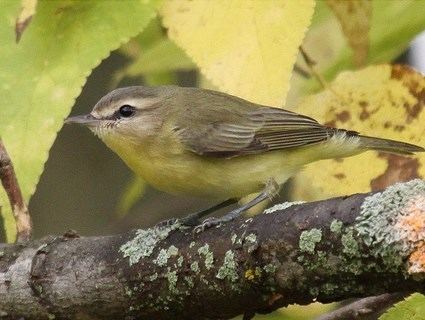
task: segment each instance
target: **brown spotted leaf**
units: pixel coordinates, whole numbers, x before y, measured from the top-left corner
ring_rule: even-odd
[[[345,36],[347,39],[350,46],[354,52],[354,61],[357,66],[365,65],[369,46],[369,34],[372,12],[372,4],[371,0],[327,0],[327,3],[338,19],[340,23]]]
[[[363,134],[408,142],[424,147],[425,143],[425,80],[422,75],[406,66],[396,65],[378,65],[369,67],[359,71],[341,73],[328,89],[304,99],[298,106],[297,110],[331,126],[359,131]],[[309,200],[380,189],[399,181],[406,181],[418,177],[425,177],[425,157],[423,153],[411,157],[380,153],[373,151],[367,152],[350,158],[322,161],[308,165],[306,169],[297,176],[293,196],[297,199]]]

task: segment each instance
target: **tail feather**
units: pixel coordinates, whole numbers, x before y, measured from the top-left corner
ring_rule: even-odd
[[[410,155],[419,152],[424,152],[425,149],[419,146],[403,142],[392,140],[373,137],[359,135],[360,141],[360,146],[366,149],[370,149],[378,151],[388,152],[390,153]]]

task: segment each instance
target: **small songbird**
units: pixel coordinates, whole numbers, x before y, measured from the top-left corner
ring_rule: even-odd
[[[307,164],[319,160],[352,156],[368,150],[374,150],[406,155],[425,151],[422,147],[403,142],[360,135],[356,132],[328,127],[307,116],[278,108],[256,104],[234,96],[206,89],[171,86],[152,87],[134,86],[114,90],[102,98],[94,107],[90,114],[68,118],[65,122],[84,124],[110,148],[119,155],[132,170],[157,189],[174,194],[185,194],[223,201],[214,207],[192,214],[180,220],[183,224],[195,226],[197,231],[234,219],[247,209],[277,193],[281,185]],[[218,209],[236,202],[243,197],[254,193],[259,193],[257,197],[220,218],[210,218],[201,222],[200,218]]]

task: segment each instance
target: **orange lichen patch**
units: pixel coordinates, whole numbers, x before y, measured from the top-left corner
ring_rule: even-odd
[[[425,272],[425,195],[419,195],[410,201],[404,212],[406,214],[400,217],[395,227],[398,228],[404,232],[406,236],[406,240],[412,245],[412,251],[408,259],[409,265],[408,270],[409,274],[420,273]]]
[[[244,275],[247,280],[253,280],[255,278],[254,271],[253,269],[249,269],[245,271],[245,275]]]
[[[404,215],[400,216],[397,223],[395,227],[404,231],[408,233],[406,235],[406,239],[410,242],[425,242],[425,195],[419,195],[410,201],[408,205],[404,211]]]
[[[255,270],[253,269],[247,269],[245,272],[244,277],[248,280],[252,281],[253,280],[257,277],[257,278],[261,276],[261,269],[257,268]]]
[[[409,264],[408,273],[410,274],[414,274],[421,273],[425,272],[425,243],[421,241],[421,243],[416,249],[410,256],[408,262],[409,260]]]

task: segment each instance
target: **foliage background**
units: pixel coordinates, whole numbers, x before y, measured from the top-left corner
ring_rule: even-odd
[[[129,1],[118,10],[114,1],[93,1],[91,5],[80,1],[40,1],[33,21],[24,33],[20,44],[11,44],[0,49],[1,65],[0,77],[4,98],[0,105],[0,135],[4,135],[5,129],[13,117],[20,124],[27,117],[44,119],[48,107],[57,120],[67,115],[67,108],[63,108],[84,84],[72,110],[73,114],[88,113],[99,98],[117,86],[147,84],[151,85],[173,83],[185,86],[213,86],[222,77],[221,85],[231,91],[249,97],[254,88],[265,84],[254,83],[242,88],[233,87],[227,80],[233,76],[226,65],[222,68],[211,67],[203,52],[210,49],[208,41],[201,41],[206,32],[201,32],[188,39],[177,36],[196,29],[196,19],[182,26],[179,22],[185,17],[174,16],[176,2],[166,1],[159,13],[169,17],[162,23],[176,32],[168,37],[159,17],[150,20],[162,1]],[[86,129],[75,126],[65,126],[58,133],[36,191],[29,204],[34,224],[34,236],[39,237],[49,234],[60,234],[73,228],[83,235],[98,235],[122,232],[135,227],[145,227],[167,218],[180,216],[212,204],[204,200],[171,196],[154,190],[134,177],[117,156],[110,151]],[[366,38],[369,48],[367,64],[409,60],[408,43],[421,31],[425,29],[425,2],[386,0],[373,0],[370,36]],[[342,33],[337,19],[324,1],[317,1],[312,25],[302,45],[317,62],[317,68],[329,82],[341,71],[354,68],[352,51]],[[67,98],[38,110],[33,107],[56,87],[48,84],[36,97],[26,79],[46,74],[45,58],[60,67],[47,75],[65,83]],[[251,98],[266,103],[272,94],[274,101],[284,101],[289,83],[284,74],[285,68],[274,68],[272,63],[261,76],[272,79],[267,87],[280,88],[262,96]],[[286,106],[294,107],[301,97],[319,89],[318,81],[294,75]],[[221,0],[214,10],[225,10],[230,14],[221,21],[210,21],[207,25],[230,30],[238,22],[241,29],[248,28],[244,19],[236,19],[241,2],[236,0],[235,7],[226,8]],[[257,317],[267,319],[310,319],[313,315],[333,307],[316,305],[306,308],[285,310],[274,315]],[[277,57],[267,51],[272,47],[277,52],[285,50],[268,39],[264,44],[267,61],[277,62],[290,59],[286,53]],[[22,131],[31,147],[33,141],[45,142],[38,123],[32,127]],[[11,40],[14,21],[11,14],[0,27],[1,38]],[[3,0],[0,7],[15,15],[19,14],[20,2],[12,0]],[[297,21],[279,20],[276,25],[282,33],[290,33]],[[229,36],[215,46],[224,52],[230,51],[235,40]],[[313,0],[306,0],[290,10],[312,10]],[[62,10],[75,10],[66,20],[58,17],[58,2]],[[272,0],[264,2],[257,1],[254,12],[263,13],[263,3],[280,3]],[[251,41],[250,37],[235,44],[233,50],[237,51]],[[267,35],[267,24],[270,17],[266,16],[259,25]],[[20,94],[6,95],[6,85],[13,90],[21,90]],[[58,29],[68,41],[57,41]],[[88,71],[96,65],[105,58],[90,75]],[[56,129],[61,128],[61,120],[54,123]],[[1,227],[0,237],[4,239],[5,235]],[[57,18],[52,22],[49,18],[51,14]],[[187,47],[191,40],[196,46]],[[24,150],[32,154],[38,150]],[[209,81],[200,72],[209,75]],[[300,39],[305,31],[300,30]],[[387,23],[396,19],[398,23]],[[32,192],[28,186],[27,195]],[[76,51],[74,45],[82,49]],[[17,111],[15,105],[22,106]],[[13,52],[17,47],[20,53]],[[109,19],[97,19],[101,16]],[[89,75],[85,84],[84,78]]]

